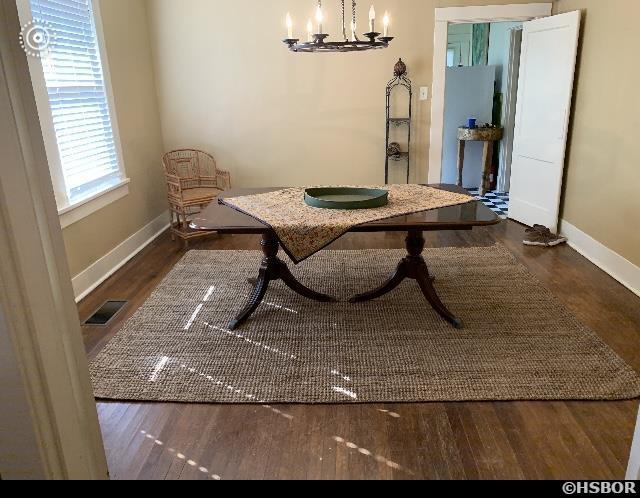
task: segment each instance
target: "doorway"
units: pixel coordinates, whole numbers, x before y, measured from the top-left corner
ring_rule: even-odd
[[[522,25],[521,21],[449,24],[448,30],[446,69],[445,109],[443,137],[442,174],[441,182],[449,184],[458,183],[480,199],[501,218],[507,218],[509,203],[509,186],[511,167],[511,148],[515,119]],[[500,141],[490,142],[469,141],[462,144],[458,139],[459,127],[469,126],[469,119],[475,120],[479,129],[492,127],[503,136]],[[482,170],[487,167],[489,177],[485,183]],[[459,168],[464,165],[461,183]],[[485,157],[488,149],[489,156]]]
[[[491,144],[504,139],[502,131],[489,127],[478,130],[470,119],[466,128],[459,124],[458,135],[452,138],[459,143],[458,152],[460,163],[464,164],[466,144],[475,141],[483,141],[481,190],[488,190],[497,182],[510,193],[508,217],[525,225],[544,225],[554,232],[558,229],[565,158],[571,112],[573,87],[580,32],[581,12],[577,11],[551,16],[552,4],[521,4],[515,5],[436,9],[432,117],[429,158],[429,183],[441,183],[446,173],[443,169],[445,142],[453,137],[445,137],[446,100],[448,68],[446,63],[455,64],[458,54],[457,49],[463,27],[453,32],[457,37],[449,45],[449,29],[451,25],[472,24],[472,45],[475,31],[490,33],[491,23],[519,21],[523,23],[520,62],[514,115],[515,121],[512,152],[510,140],[505,140],[506,146],[502,149],[511,155],[511,171],[508,162],[503,160],[502,176],[494,167]],[[482,44],[470,48],[472,64],[489,57],[484,53]],[[462,184],[471,180],[459,176],[456,183]],[[464,60],[464,50],[460,48],[460,61]],[[508,136],[511,126],[504,128]],[[487,119],[478,118],[483,122],[492,123]],[[491,121],[495,120],[492,112]]]
[[[530,4],[497,5],[487,6],[438,8],[435,10],[433,76],[433,83],[429,156],[428,169],[428,181],[433,184],[440,183],[442,175],[442,165],[445,107],[446,74],[449,45],[448,46],[449,29],[450,25],[501,22],[524,22],[543,17],[550,16],[552,12],[552,3],[534,3]]]

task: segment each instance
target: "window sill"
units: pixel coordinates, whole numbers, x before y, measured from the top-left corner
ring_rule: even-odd
[[[62,208],[58,210],[61,226],[64,229],[100,210],[112,203],[128,195],[130,179],[126,179],[106,190],[95,195],[70,206]]]

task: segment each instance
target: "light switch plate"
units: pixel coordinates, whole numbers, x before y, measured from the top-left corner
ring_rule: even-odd
[[[420,87],[420,100],[423,101],[428,100],[429,98],[429,88],[427,87]]]

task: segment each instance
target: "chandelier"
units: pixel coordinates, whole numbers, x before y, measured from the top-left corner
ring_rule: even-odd
[[[369,12],[369,32],[362,35],[369,40],[359,40],[357,32],[356,0],[352,0],[351,37],[347,33],[347,21],[345,9],[345,0],[341,0],[342,12],[342,36],[345,41],[329,41],[325,40],[331,35],[323,33],[324,14],[322,8],[322,0],[318,0],[318,5],[316,12],[317,29],[314,34],[314,25],[310,19],[307,24],[307,42],[301,42],[299,38],[294,38],[293,27],[293,21],[289,13],[286,17],[288,35],[284,42],[292,52],[348,52],[387,48],[393,39],[389,34],[390,17],[386,12],[383,21],[384,30],[383,35],[375,30],[376,18],[376,13],[373,5]]]

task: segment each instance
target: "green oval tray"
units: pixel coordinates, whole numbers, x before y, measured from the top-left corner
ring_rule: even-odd
[[[385,190],[377,189],[356,188],[344,187],[327,187],[325,188],[313,188],[305,190],[305,203],[312,207],[325,209],[346,210],[372,209],[387,206],[389,199],[389,192]]]

